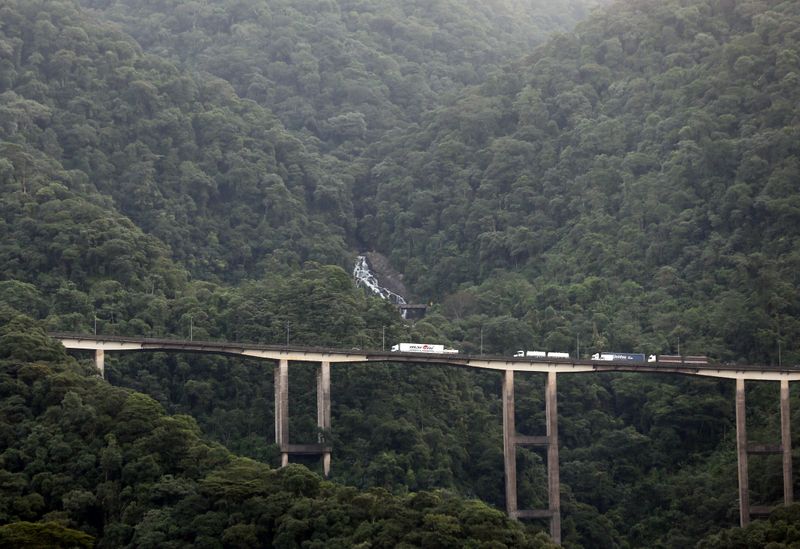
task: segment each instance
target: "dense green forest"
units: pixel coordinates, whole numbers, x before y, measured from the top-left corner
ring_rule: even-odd
[[[800,210],[798,206],[800,71],[800,5],[796,2],[659,1],[620,2],[581,25],[575,33],[559,36],[450,105],[439,108],[414,129],[380,141],[368,152],[374,160],[368,177],[357,187],[365,213],[359,220],[358,234],[371,246],[386,252],[420,295],[442,302],[445,314],[468,326],[473,316],[505,317],[507,334],[532,333],[528,346],[575,350],[576,334],[590,348],[645,348],[652,351],[709,354],[721,360],[743,359],[761,363],[800,363],[800,253]]]
[[[107,357],[107,383],[95,378],[87,357],[69,358],[42,330],[214,339],[370,348],[402,341],[443,341],[466,352],[511,353],[520,347],[587,353],[604,350],[709,354],[714,360],[800,364],[799,74],[800,5],[779,0],[623,0],[588,13],[602,2],[473,1],[225,1],[0,0],[0,359],[3,368],[0,545],[36,539],[81,546],[383,546],[408,545],[546,546],[542,522],[522,525],[504,520],[500,380],[496,374],[418,365],[346,366],[333,368],[332,479],[321,481],[314,460],[279,471],[273,432],[272,365],[261,361],[160,353]],[[781,511],[746,530],[727,530],[738,522],[732,384],[664,376],[559,376],[563,541],[569,547],[731,547],[795,541],[796,510]],[[389,256],[416,300],[432,303],[424,320],[406,323],[392,306],[355,288],[348,272],[357,253],[368,248]],[[313,369],[291,366],[292,442],[315,440]],[[753,441],[774,442],[778,432],[777,387],[748,385],[748,433]],[[543,379],[530,375],[517,379],[517,429],[532,436],[544,430]],[[546,505],[544,454],[519,450],[520,504],[529,509]],[[751,462],[752,500],[767,504],[781,501],[780,464],[768,457]],[[793,398],[793,419],[800,422],[800,398]]]
[[[107,0],[80,0],[81,4],[120,24],[145,49],[199,72],[212,74],[229,82],[241,97],[251,99],[275,112],[288,129],[309,137],[319,149],[351,164],[368,144],[387,132],[417,122],[422,113],[442,103],[465,86],[480,83],[502,63],[518,57],[555,31],[569,29],[600,0],[565,0],[561,2],[498,0],[417,0],[398,3],[370,0],[276,0],[172,1],[162,2]]]
[[[105,198],[105,209],[128,217],[138,229],[168,245],[170,256],[198,277],[236,279],[248,272],[268,271],[270,258],[283,265],[296,265],[308,259],[340,264],[348,252],[344,240],[345,225],[352,216],[346,181],[326,175],[325,161],[285,130],[270,111],[237,96],[229,84],[217,78],[183,72],[165,59],[143,54],[136,41],[107,25],[99,25],[70,2],[4,2],[4,68],[2,124],[6,151],[2,184],[18,188],[24,196],[41,201],[65,200],[64,192],[77,192],[84,201],[97,194]],[[66,272],[67,279],[77,283],[92,273]],[[114,241],[125,255],[138,255]],[[48,193],[41,188],[54,184],[62,186]],[[151,279],[151,289],[161,283]]]
[[[66,355],[65,351],[30,320],[5,318],[0,334],[0,352],[2,464],[0,502],[0,545],[19,547],[299,547],[396,547],[400,546],[553,547],[546,535],[528,534],[523,526],[477,500],[466,501],[446,492],[421,492],[397,497],[380,488],[364,492],[323,480],[300,465],[275,470],[262,463],[233,455],[221,445],[203,440],[196,422],[188,415],[167,416],[157,402],[143,394],[110,386]]]

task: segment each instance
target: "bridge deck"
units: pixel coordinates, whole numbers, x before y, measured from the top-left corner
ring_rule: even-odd
[[[505,371],[555,372],[560,373],[617,372],[664,373],[724,378],[756,380],[800,380],[800,366],[774,366],[731,364],[694,364],[652,363],[617,361],[596,361],[580,359],[571,359],[485,355],[408,353],[373,350],[349,349],[216,341],[195,341],[117,336],[58,333],[50,333],[51,338],[59,339],[66,348],[80,350],[126,351],[166,351],[226,354],[273,360],[320,362],[385,362],[426,363]]]

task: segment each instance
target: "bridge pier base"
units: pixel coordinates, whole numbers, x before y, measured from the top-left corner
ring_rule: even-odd
[[[555,543],[561,544],[560,489],[557,412],[557,388],[555,372],[548,372],[545,394],[546,420],[547,435],[543,437],[517,435],[515,426],[514,370],[506,370],[502,385],[504,456],[505,468],[506,509],[509,516],[516,519],[523,518],[550,518],[550,535]],[[548,493],[548,510],[520,510],[518,506],[517,491],[516,448],[523,445],[532,446],[547,447]]]
[[[104,349],[95,349],[95,356],[94,361],[97,369],[101,378],[104,378]]]

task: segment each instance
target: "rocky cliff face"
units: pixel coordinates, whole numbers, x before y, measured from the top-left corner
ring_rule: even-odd
[[[387,257],[380,253],[372,251],[364,254],[369,264],[372,271],[381,285],[391,291],[404,297],[407,302],[412,301],[408,291],[403,282],[403,274],[398,272],[393,269]]]

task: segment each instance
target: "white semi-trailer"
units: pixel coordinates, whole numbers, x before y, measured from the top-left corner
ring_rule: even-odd
[[[530,351],[518,350],[514,355],[514,357],[541,358],[549,357],[550,358],[570,358],[569,353],[561,352]]]
[[[591,360],[596,361],[618,361],[645,362],[645,355],[640,353],[628,353],[606,352],[596,353],[591,356]]]
[[[547,353],[544,351],[530,351],[518,350],[514,355],[514,357],[538,357],[543,358],[547,356]]]
[[[457,354],[458,350],[444,347],[446,346],[438,344],[416,343],[400,343],[391,347],[391,352],[413,352],[437,354]]]
[[[698,356],[696,355],[692,356],[670,355],[649,355],[647,362],[671,364],[699,364],[704,365],[709,363],[709,360],[707,356]]]

